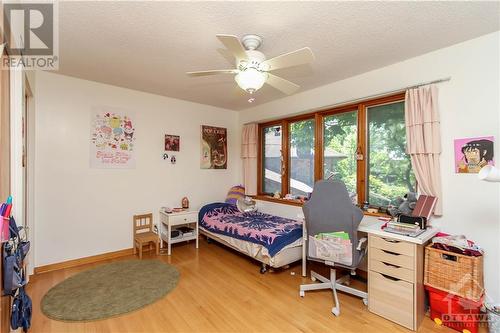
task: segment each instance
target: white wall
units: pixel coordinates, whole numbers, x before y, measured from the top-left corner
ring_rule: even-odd
[[[261,200],[256,200],[256,207],[258,211],[287,218],[294,219],[298,219],[303,218],[303,214],[302,207],[298,206],[286,205],[279,203]]]
[[[238,126],[238,114],[233,111],[183,101],[44,72],[37,72],[35,97],[36,111],[35,222],[36,226],[35,245],[35,265],[39,266],[128,248],[132,248],[132,218],[134,214],[153,212],[157,221],[159,208],[165,205],[179,207],[182,196],[188,196],[192,207],[196,208],[205,203],[223,200],[229,188],[240,179],[240,132]],[[136,168],[124,170],[114,169],[91,169],[89,165],[90,107],[102,105],[122,108],[135,112],[136,136]],[[228,128],[228,141],[229,161],[227,170],[201,170],[199,165],[200,143],[200,128],[202,124]],[[162,159],[164,134],[181,135],[181,151],[177,154],[177,164],[173,165]]]
[[[15,218],[18,225],[25,225],[24,202],[24,169],[22,165],[23,151],[23,107],[24,97],[23,70],[20,65],[19,67],[10,68],[10,119],[11,141],[11,194],[13,198],[13,203],[12,214]]]
[[[475,241],[485,249],[485,283],[488,294],[495,302],[500,302],[500,214],[499,210],[500,194],[500,184],[479,182],[476,175],[454,174],[453,138],[494,135],[497,141],[495,154],[498,166],[500,159],[500,120],[499,45],[500,33],[497,32],[363,74],[242,111],[240,115],[240,125],[250,122],[257,122],[322,108],[339,103],[402,88],[410,85],[451,76],[451,81],[439,85],[442,141],[443,148],[442,159],[443,200],[444,216],[434,221],[443,231],[454,234],[464,234],[470,239]],[[287,206],[291,214],[296,214],[296,207]],[[265,209],[273,211],[274,205],[265,205]],[[283,207],[275,213],[283,213]]]

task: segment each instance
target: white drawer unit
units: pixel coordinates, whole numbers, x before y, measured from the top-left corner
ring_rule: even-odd
[[[159,234],[161,240],[167,243],[167,254],[171,256],[171,245],[175,243],[183,242],[184,241],[195,240],[197,249],[199,245],[198,237],[199,233],[198,226],[198,211],[186,211],[174,213],[165,213],[164,211],[160,211],[160,215]],[[183,226],[185,225],[194,228],[194,233],[195,234],[174,239],[171,238],[173,227],[179,226]]]

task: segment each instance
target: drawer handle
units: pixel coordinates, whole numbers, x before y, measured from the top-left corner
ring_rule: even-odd
[[[391,276],[385,275],[387,274],[378,273],[381,274],[384,278],[394,281],[399,281],[402,280]]]
[[[457,256],[452,255],[448,254],[443,254],[441,255],[444,260],[452,261],[456,262],[457,260]]]
[[[400,241],[391,239],[385,238],[382,237],[383,240],[387,242],[394,243],[400,243]]]
[[[384,265],[389,266],[395,268],[401,268],[401,266],[396,265],[384,262],[382,262]]]
[[[382,250],[384,253],[392,255],[399,256],[400,254],[390,251],[386,250]]]

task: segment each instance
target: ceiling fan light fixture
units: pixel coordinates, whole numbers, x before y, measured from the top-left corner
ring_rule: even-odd
[[[241,71],[235,76],[235,80],[239,87],[251,94],[260,89],[266,81],[268,77],[267,73],[258,70],[254,68],[248,68]]]
[[[306,47],[267,59],[265,55],[258,50],[262,43],[262,38],[257,35],[245,35],[240,39],[235,35],[218,34],[217,38],[235,58],[235,69],[211,70],[187,72],[187,74],[194,77],[221,74],[236,74],[234,78],[239,87],[250,94],[252,94],[261,88],[265,83],[287,95],[293,94],[299,90],[300,86],[272,73],[274,70],[302,65],[310,63],[314,60],[314,55],[310,48]],[[247,101],[253,102],[252,97]]]

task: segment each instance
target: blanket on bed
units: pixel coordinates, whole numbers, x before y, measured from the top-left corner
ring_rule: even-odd
[[[224,203],[215,203],[203,206],[199,213],[199,222],[201,227],[211,232],[243,240],[262,245],[267,248],[270,256],[273,256],[286,246],[294,242],[298,239],[302,237],[302,222],[258,212],[243,213],[239,211],[235,205]]]

